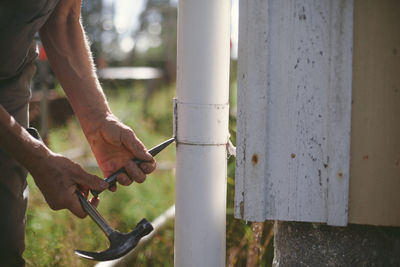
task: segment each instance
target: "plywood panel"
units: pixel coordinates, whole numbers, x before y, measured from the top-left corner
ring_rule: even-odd
[[[352,126],[351,143],[351,166],[349,208],[349,223],[400,226],[400,2],[393,0],[378,1],[374,0],[356,0],[354,10],[354,57],[353,80]]]

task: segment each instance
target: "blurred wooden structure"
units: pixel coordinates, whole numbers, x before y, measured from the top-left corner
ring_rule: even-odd
[[[67,98],[64,96],[60,96],[57,92],[53,90],[49,90],[46,94],[47,104],[48,105],[47,110],[48,110],[44,116],[48,117],[47,122],[49,127],[60,125],[64,125],[74,114],[72,108],[69,103]],[[29,119],[31,124],[35,127],[40,128],[42,121],[43,123],[43,112],[40,107],[43,107],[43,91],[34,91],[30,102],[29,113]]]
[[[145,82],[145,89],[143,109],[144,114],[147,114],[147,109],[148,101],[150,97],[154,91],[160,84],[161,78],[163,78],[163,73],[160,69],[149,67],[108,67],[106,68],[102,68],[97,71],[98,76],[101,81],[110,82],[115,84],[115,82],[128,81],[128,82],[137,81],[141,81]]]
[[[49,76],[51,76],[48,64],[47,62],[38,62],[39,66],[38,71],[37,82],[38,90],[34,90],[32,94],[32,98],[30,102],[30,120],[31,124],[41,130],[41,134],[46,134],[48,127],[65,124],[67,120],[73,116],[73,111],[66,97],[58,94],[55,90],[49,90],[48,85]],[[159,86],[159,82],[163,75],[162,71],[156,68],[144,67],[118,67],[114,68],[106,68],[98,70],[99,79],[103,81],[144,81],[146,90],[144,100],[144,106],[143,111],[147,113],[147,103],[149,98],[155,89]]]
[[[161,70],[155,68],[147,67],[109,67],[107,68],[99,69],[97,73],[98,73],[99,79],[104,80],[153,80],[162,78],[163,75]]]

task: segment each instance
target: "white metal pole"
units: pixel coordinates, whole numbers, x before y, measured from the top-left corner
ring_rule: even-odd
[[[178,8],[178,49],[177,96],[177,141],[176,196],[175,243],[175,266],[225,266],[226,183],[226,146],[229,136],[228,130],[229,68],[230,42],[230,0],[180,0]]]

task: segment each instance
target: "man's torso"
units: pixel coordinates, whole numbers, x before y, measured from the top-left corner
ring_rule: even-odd
[[[25,65],[33,61],[37,55],[33,45],[35,33],[41,28],[46,21],[57,4],[59,0],[6,0],[0,2],[0,30],[1,34],[0,49],[0,80],[8,79],[15,76],[23,69]]]

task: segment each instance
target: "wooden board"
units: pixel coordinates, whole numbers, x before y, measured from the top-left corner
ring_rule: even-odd
[[[349,223],[400,226],[400,2],[393,0],[378,1],[368,0],[356,0],[354,10],[354,53],[351,149],[351,170],[349,196]]]
[[[352,67],[353,1],[341,0],[307,1],[291,0],[286,1],[274,0],[253,1],[249,0],[241,0],[239,10],[239,46],[237,159],[235,199],[235,214],[237,218],[253,221],[262,221],[266,219],[317,222],[326,222],[332,225],[347,225],[347,215],[350,150],[350,134]]]

